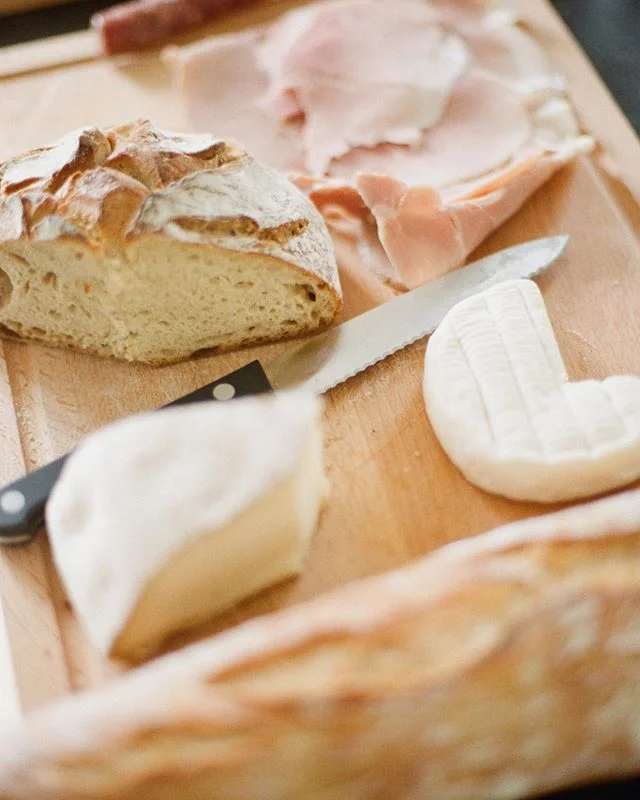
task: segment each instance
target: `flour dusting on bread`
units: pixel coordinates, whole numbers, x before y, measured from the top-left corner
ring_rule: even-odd
[[[286,178],[254,161],[240,146],[205,134],[174,134],[157,130],[146,120],[101,131],[93,127],[75,131],[47,147],[39,148],[0,165],[0,327],[10,334],[129,360],[162,363],[180,360],[205,347],[224,349],[312,332],[333,322],[340,307],[341,295],[332,243],[323,220],[310,202]]]

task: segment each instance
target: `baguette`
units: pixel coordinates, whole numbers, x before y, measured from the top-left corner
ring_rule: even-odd
[[[59,701],[4,735],[0,763],[1,800],[168,800],[508,800],[598,779],[627,776],[640,770],[640,491],[636,490],[521,522],[446,547],[405,568],[349,585],[308,603],[245,623],[232,631],[160,659],[98,690]]]
[[[226,349],[313,332],[333,322],[342,302],[332,241],[325,224],[313,205],[286,178],[255,161],[238,146],[205,134],[172,134],[157,130],[145,119],[110,129],[85,128],[71,133],[53,144],[0,164],[0,325],[6,334],[81,349],[95,354],[154,364],[177,362],[204,348]]]

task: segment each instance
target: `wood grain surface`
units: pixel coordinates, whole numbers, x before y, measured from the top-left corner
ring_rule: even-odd
[[[359,576],[378,573],[401,564],[444,543],[490,529],[499,523],[546,510],[539,506],[500,500],[470,486],[449,462],[437,444],[425,416],[421,392],[424,346],[422,341],[330,392],[325,401],[326,455],[332,490],[303,575],[239,606],[198,634],[214,632],[248,617],[307,598]],[[480,247],[478,256],[533,237],[569,232],[573,239],[564,257],[540,282],[572,378],[600,378],[618,372],[640,373],[640,282],[640,212],[629,190],[602,170],[598,156],[581,159],[554,177],[519,213]],[[181,365],[159,368],[138,367],[44,347],[7,341],[0,344],[0,480],[6,482],[66,451],[85,433],[122,415],[162,404],[258,356],[264,357],[287,346],[275,345],[232,354],[204,356]],[[0,720],[22,712],[63,693],[102,683],[121,669],[96,655],[72,614],[52,565],[45,535],[24,549],[0,550]],[[112,62],[99,60],[0,79],[0,105],[4,121],[0,133],[0,159],[47,141],[83,124],[108,125],[144,115],[167,129],[183,127],[179,109],[173,100],[165,67],[157,53]],[[586,125],[622,164],[640,164],[640,143],[575,42],[544,0],[522,0],[531,29],[568,77],[574,101]],[[390,291],[370,277],[364,278],[347,247],[341,249],[347,318],[387,299]],[[208,31],[239,27],[265,17],[264,7],[210,26]],[[277,3],[270,13],[295,3]]]
[[[100,57],[100,47],[98,39],[94,32],[89,30],[82,30],[55,36],[51,36],[45,39],[5,47],[0,50],[0,79],[36,72],[41,73],[45,70],[96,59]]]
[[[16,13],[28,11],[44,7],[60,5],[71,0],[0,0],[0,17]]]

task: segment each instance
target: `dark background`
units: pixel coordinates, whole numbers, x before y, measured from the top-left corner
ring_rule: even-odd
[[[640,134],[640,0],[552,0],[554,4],[588,54],[635,128]],[[7,17],[0,17],[0,47],[29,40],[86,28],[90,17],[97,10],[113,4],[110,0],[83,0],[66,5]],[[572,791],[553,795],[553,800],[640,800],[640,780]]]

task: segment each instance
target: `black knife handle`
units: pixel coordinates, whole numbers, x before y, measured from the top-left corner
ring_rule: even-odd
[[[235,371],[218,379],[207,385],[168,404],[165,408],[189,403],[213,400],[225,400],[245,396],[271,392],[272,388],[266,374],[259,361],[255,360]]]
[[[45,506],[50,493],[58,478],[68,455],[35,470],[0,489],[0,545],[20,545],[30,541],[43,523]],[[214,400],[220,401],[250,395],[270,392],[272,388],[260,362],[256,360],[225,376],[168,404],[164,408],[190,403]]]
[[[0,544],[9,545],[24,544],[31,540],[43,522],[45,504],[68,456],[64,456],[33,471],[0,490]]]

